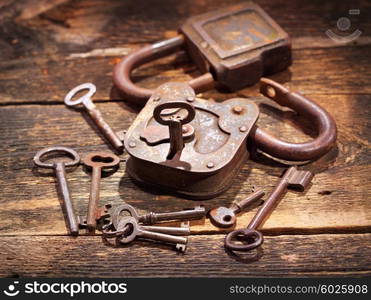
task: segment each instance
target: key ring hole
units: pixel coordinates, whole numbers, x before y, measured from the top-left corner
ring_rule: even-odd
[[[226,215],[223,217],[223,221],[228,222],[230,222],[232,220],[232,216],[230,215]]]
[[[83,161],[84,165],[88,167],[88,169],[92,168],[97,167],[102,169],[102,173],[105,172],[110,173],[110,169],[113,173],[118,167],[120,162],[120,158],[112,153],[108,152],[100,151],[101,152],[96,152],[88,153],[83,159]]]
[[[78,165],[80,161],[80,157],[77,152],[70,148],[59,146],[55,147],[45,148],[37,152],[33,160],[36,165],[43,168],[53,168],[58,163],[63,163],[66,167]],[[63,156],[63,160],[59,159],[57,162],[49,163],[46,161],[57,158],[62,158]],[[66,162],[66,157],[71,158]]]
[[[128,217],[132,217],[132,215],[129,210],[125,209],[123,211],[122,209],[118,215],[118,218]]]
[[[133,234],[134,228],[133,224],[129,223],[127,224],[126,224],[124,228],[119,231],[124,233],[119,237],[127,237]]]
[[[126,228],[128,228],[128,232],[126,232],[122,235],[118,237],[118,241],[125,244],[129,243],[135,239],[137,235],[138,231],[137,230],[137,222],[135,218],[131,217],[125,217],[120,220],[118,224],[118,228],[115,228],[119,231],[121,231],[121,228],[126,231]]]
[[[276,89],[275,91],[274,87],[267,85],[266,88],[266,93],[270,98],[274,98],[276,95]]]
[[[180,122],[181,124],[185,124],[190,122],[194,119],[195,115],[195,111],[194,107],[190,104],[185,102],[179,101],[175,101],[173,102],[167,102],[160,104],[156,106],[153,112],[154,119],[160,124],[165,125],[169,125],[171,121],[172,120],[176,120]],[[163,118],[164,116],[163,112],[168,110],[171,109],[178,109],[177,114],[179,111],[179,115],[174,115],[168,116],[167,114],[167,118]],[[187,111],[187,113],[185,116],[181,116],[180,113],[183,109]]]
[[[239,229],[241,230],[236,230],[231,232],[226,236],[225,241],[225,247],[230,250],[239,251],[249,251],[258,247],[263,243],[263,237],[261,233],[259,231],[251,229]],[[236,241],[240,242],[238,243],[234,242]]]
[[[96,87],[94,84],[90,83],[85,83],[78,86],[77,86],[68,92],[68,93],[65,97],[64,101],[67,106],[75,106],[82,103],[85,99],[89,99],[94,95],[96,91]],[[84,90],[88,90],[88,92],[86,93],[74,100],[72,99],[74,98],[83,92]]]

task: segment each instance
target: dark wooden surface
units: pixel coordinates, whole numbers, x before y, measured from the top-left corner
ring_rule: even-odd
[[[64,106],[63,99],[68,90],[82,82],[94,82],[99,90],[94,98],[105,117],[115,130],[127,129],[140,109],[121,100],[112,84],[112,69],[122,56],[146,44],[175,35],[178,27],[189,16],[235,2],[222,0],[190,1],[161,0],[141,1],[86,0],[80,1],[20,1],[2,0],[0,4],[0,138],[1,145],[0,202],[0,277],[35,276],[115,276],[351,276],[371,275],[371,258],[370,148],[371,55],[370,48],[371,40],[370,3],[366,1],[292,1],[284,4],[280,1],[256,1],[292,36],[294,64],[287,70],[270,77],[316,100],[335,117],[338,127],[338,141],[336,147],[323,158],[306,166],[317,173],[310,188],[304,194],[289,192],[263,228],[267,237],[262,251],[234,256],[223,249],[224,232],[214,227],[207,221],[193,223],[188,253],[181,255],[164,246],[141,241],[127,247],[115,248],[104,244],[99,236],[83,236],[73,238],[66,235],[66,226],[55,187],[55,178],[33,167],[32,156],[41,148],[58,144],[75,148],[82,155],[90,151],[110,149],[87,117]],[[119,171],[102,181],[101,200],[115,204],[127,202],[143,210],[168,211],[196,205],[196,202],[140,189],[128,178],[123,162]],[[230,190],[215,199],[203,202],[207,208],[229,204],[244,197],[254,189],[261,188],[271,191],[286,165],[258,153],[247,162]],[[297,142],[304,141],[315,135],[311,122],[262,98],[259,102],[262,113],[258,122],[260,126],[290,141]],[[154,87],[169,80],[184,80],[198,74],[197,69],[181,52],[140,69],[135,76],[141,85]],[[349,8],[360,8],[361,15],[352,20],[352,28],[359,28],[364,33],[352,44],[336,44],[324,34],[327,29],[335,28],[337,18],[347,15]],[[67,174],[75,207],[79,214],[85,214],[89,191],[90,177],[81,167]],[[244,96],[258,95],[257,85],[234,93],[205,92],[204,98],[226,99],[237,95]],[[256,210],[239,216],[237,227],[246,226]]]

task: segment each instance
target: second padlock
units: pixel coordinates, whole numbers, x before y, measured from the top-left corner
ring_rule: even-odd
[[[142,105],[150,98],[154,91],[149,89],[137,86],[131,79],[131,73],[137,67],[147,62],[167,55],[180,49],[186,50],[201,71],[202,75],[189,81],[188,84],[198,93],[209,89],[215,85],[231,90],[236,90],[255,83],[263,76],[284,70],[291,64],[291,43],[288,35],[263,9],[249,0],[248,2],[234,5],[191,17],[185,23],[179,30],[179,35],[173,38],[149,45],[134,51],[125,57],[115,67],[113,73],[113,80],[116,86],[123,94],[126,100]]]

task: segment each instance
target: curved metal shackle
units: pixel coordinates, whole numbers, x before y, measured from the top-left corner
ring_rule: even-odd
[[[126,96],[128,100],[140,105],[144,105],[154,92],[154,90],[140,87],[133,83],[131,76],[132,71],[139,66],[148,62],[165,56],[179,49],[184,46],[185,42],[183,34],[178,36],[141,48],[132,52],[121,60],[114,68],[113,73],[113,81],[116,87]],[[208,72],[200,76],[189,81],[188,84],[198,93],[211,88],[214,84],[214,80],[212,74]]]
[[[288,91],[288,89],[274,81],[263,77],[260,82],[261,83],[260,90],[261,93],[282,106],[288,107],[310,119],[316,127],[318,131],[317,137],[310,141],[302,143],[292,143],[283,141],[275,137],[259,127],[255,126],[249,136],[255,143],[258,148],[264,152],[274,157],[290,161],[301,161],[317,159],[327,153],[336,142],[337,134],[337,130],[335,121],[331,115],[323,108],[311,100],[298,93]]]

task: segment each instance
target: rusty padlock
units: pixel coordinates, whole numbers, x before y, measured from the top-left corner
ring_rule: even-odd
[[[189,18],[180,29],[178,36],[142,48],[131,53],[115,66],[113,74],[113,80],[115,85],[124,95],[127,100],[143,105],[150,98],[154,91],[149,89],[139,87],[132,82],[131,75],[133,69],[147,62],[167,55],[179,49],[185,49],[203,74],[199,77],[192,79],[187,83],[198,93],[206,90],[216,85],[233,91],[255,83],[263,76],[283,70],[291,64],[291,44],[287,33],[257,5],[251,2],[235,5]]]
[[[232,181],[249,156],[246,143],[248,137],[259,148],[272,156],[288,160],[306,160],[318,158],[330,150],[336,140],[336,126],[332,117],[322,108],[312,101],[299,94],[291,92],[276,82],[263,78],[261,82],[261,93],[281,105],[286,106],[310,118],[318,129],[318,136],[311,141],[299,144],[288,143],[278,139],[259,128],[256,124],[260,111],[254,101],[254,97],[248,98],[233,98],[220,103],[197,98],[195,92],[187,83],[175,82],[169,82],[158,87],[130,127],[125,136],[125,148],[130,156],[126,169],[130,176],[137,182],[152,187],[158,187],[169,192],[177,194],[187,198],[202,199],[212,198],[222,193],[230,187]]]

